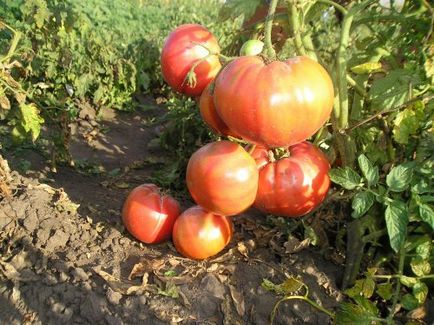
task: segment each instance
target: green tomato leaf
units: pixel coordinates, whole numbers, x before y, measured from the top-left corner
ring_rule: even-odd
[[[424,109],[424,105],[422,101],[418,101],[404,110],[398,113],[395,118],[393,123],[394,125],[392,130],[394,139],[397,143],[402,144],[408,144],[409,138],[412,135],[416,134],[419,130],[421,126],[425,119]]]
[[[292,277],[288,277],[284,282],[280,284],[276,284],[266,279],[263,279],[261,286],[268,291],[274,292],[274,293],[282,295],[288,295],[297,291],[303,286],[302,282]]]
[[[227,0],[221,9],[219,15],[220,20],[223,21],[230,19],[234,19],[242,15],[244,16],[244,20],[247,20],[252,17],[258,7],[262,4],[262,0]]]
[[[426,73],[427,78],[431,78],[431,83],[434,84],[434,45],[431,45],[428,50],[427,53],[427,57],[424,64],[424,68]]]
[[[386,178],[386,182],[390,190],[394,192],[402,192],[407,188],[411,181],[413,173],[413,165],[409,164],[402,164],[392,168]]]
[[[398,252],[404,242],[406,235],[406,230],[409,219],[407,207],[404,202],[395,200],[388,203],[385,214],[386,225],[389,237],[391,248],[396,252]]]
[[[413,287],[413,294],[419,303],[419,304],[423,304],[425,301],[427,297],[428,293],[428,288],[426,284],[422,282],[417,282]]]
[[[429,258],[431,254],[432,248],[431,240],[429,239],[424,242],[416,247],[416,252],[421,258],[426,260],[427,259]]]
[[[336,324],[345,325],[366,325],[379,324],[375,320],[378,316],[378,311],[374,304],[367,299],[363,297],[359,296],[359,297],[354,298],[356,304],[350,303],[341,303],[337,312],[335,320]]]
[[[430,225],[433,230],[434,228],[434,212],[432,208],[427,204],[420,202],[419,205],[419,212],[421,219]]]
[[[356,187],[360,185],[362,179],[360,175],[352,169],[349,167],[345,167],[343,168],[339,168],[330,170],[329,173],[330,179],[335,183],[339,185],[348,190],[352,190],[356,188]]]
[[[33,103],[31,104],[22,103],[19,105],[20,111],[21,119],[20,123],[25,132],[31,134],[32,141],[35,141],[39,136],[41,130],[41,126],[44,122],[44,119],[39,115],[39,111],[37,107]]]
[[[417,279],[415,277],[401,276],[400,278],[400,282],[405,286],[410,288],[414,286],[417,282]]]
[[[358,74],[369,74],[375,72],[381,71],[382,69],[382,64],[379,62],[365,62],[367,63],[360,64],[351,68],[350,68],[353,73]]]
[[[358,218],[362,216],[370,209],[373,204],[375,200],[375,195],[370,192],[361,191],[356,194],[353,198],[352,202],[352,206],[353,210],[352,215],[353,218]]]
[[[401,303],[404,309],[408,310],[412,310],[418,307],[419,306],[419,302],[418,301],[413,295],[409,294],[405,294],[401,299]]]
[[[382,299],[387,300],[391,299],[393,294],[393,287],[392,283],[383,283],[377,285],[377,289],[376,291],[377,293]]]
[[[416,256],[411,259],[410,265],[413,272],[416,276],[423,276],[431,273],[431,266],[428,260],[424,259],[420,256]]]
[[[388,109],[401,105],[408,99],[409,95],[410,84],[414,87],[420,83],[420,79],[418,77],[413,71],[404,69],[398,69],[390,72],[382,79],[378,79],[373,82],[368,94],[371,101],[371,105],[375,110]]]
[[[369,159],[363,154],[361,154],[358,158],[358,163],[363,175],[367,181],[369,186],[373,186],[376,185],[379,179],[379,171],[377,166],[374,167]]]

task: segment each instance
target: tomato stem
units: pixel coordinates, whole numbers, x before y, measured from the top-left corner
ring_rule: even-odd
[[[279,0],[271,0],[271,1],[268,12],[265,22],[265,42],[266,52],[269,58],[271,59],[275,59],[276,57],[276,53],[273,47],[272,42],[272,29],[273,21],[278,1]]]
[[[306,51],[303,44],[303,40],[301,36],[300,29],[300,17],[298,13],[297,4],[296,5],[297,0],[291,0],[290,2],[289,0],[288,11],[289,21],[293,36],[294,42],[296,49],[298,55],[307,55]]]

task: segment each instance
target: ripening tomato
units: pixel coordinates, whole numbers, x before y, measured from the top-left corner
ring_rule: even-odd
[[[274,161],[270,161],[270,157],[267,149],[260,147],[255,149],[252,154],[258,164],[259,172],[259,183],[257,195],[254,206],[262,211],[280,216],[297,217],[305,215],[320,205],[323,201],[328,191],[330,183],[328,172],[330,168],[329,162],[321,150],[308,142],[304,142],[293,146],[288,149],[291,156]]]
[[[228,141],[218,141],[209,143],[196,151],[191,157],[187,166],[187,173],[186,178],[187,186],[192,197],[197,204],[214,213],[229,216],[237,214],[243,211],[251,206],[255,199],[258,185],[258,171],[254,159],[238,144]]]
[[[186,257],[194,259],[204,259],[220,252],[231,240],[233,232],[233,226],[230,217],[215,214],[206,210],[199,206],[194,206],[183,212],[176,221],[173,230],[173,240],[175,247],[179,253]]]
[[[332,109],[334,98],[333,84],[326,70],[318,63],[306,57],[295,57],[282,62],[278,61],[268,62],[257,56],[243,56],[229,63],[219,74],[215,82],[214,100],[218,114],[227,126],[247,141],[269,147],[287,147],[305,140],[316,132],[328,119]]]
[[[217,113],[214,103],[214,99],[211,93],[211,87],[213,87],[213,83],[210,83],[205,89],[202,93],[200,99],[199,103],[200,113],[202,117],[205,122],[215,133],[226,136],[230,135],[231,136],[236,137],[238,136],[227,127],[227,126],[221,119]]]
[[[200,95],[205,87],[214,79],[221,67],[219,59],[217,55],[210,56],[203,61],[199,63],[199,60],[203,59],[209,55],[208,49],[215,53],[220,53],[220,48],[216,39],[213,34],[204,27],[197,24],[186,24],[178,27],[170,33],[163,47],[161,57],[161,63],[163,78],[173,89],[181,93],[191,96],[196,96]],[[186,76],[195,63],[198,63],[194,70],[196,77],[196,84],[192,86],[187,83]]]
[[[148,244],[153,243],[157,243],[170,238],[172,233],[173,226],[180,213],[180,207],[178,202],[171,196],[161,194],[159,188],[153,184],[143,184],[133,189],[129,194],[123,206],[122,215],[123,222],[127,230],[137,239]]]

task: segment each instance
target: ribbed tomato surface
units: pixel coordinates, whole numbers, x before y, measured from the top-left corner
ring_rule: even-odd
[[[306,57],[296,57],[283,61],[266,62],[258,56],[245,56],[234,60],[225,67],[218,76],[215,83],[214,100],[218,114],[229,128],[247,141],[263,145],[267,147],[286,147],[304,141],[315,133],[328,119],[331,113],[334,98],[333,85],[330,77],[325,69],[318,63]]]
[[[260,169],[259,174],[259,184],[254,206],[264,212],[280,216],[297,217],[307,214],[321,204],[326,196],[329,188],[330,182],[328,174],[330,166],[326,157],[321,151],[313,145],[307,142],[303,142],[289,148],[290,156],[274,161],[268,161],[268,163],[264,163],[268,156],[266,148],[256,148],[252,154],[256,161]]]

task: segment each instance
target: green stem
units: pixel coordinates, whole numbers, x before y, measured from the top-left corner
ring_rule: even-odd
[[[393,319],[395,312],[396,307],[398,300],[401,287],[401,282],[398,280],[396,284],[395,290],[393,294],[393,298],[392,305],[390,312],[386,320],[387,320],[387,324],[393,325]],[[405,258],[405,253],[406,253],[404,245],[402,245],[399,252],[398,276],[401,277],[403,274]]]
[[[394,274],[392,275],[372,275],[373,278],[384,279],[390,280],[391,279],[398,278],[398,279],[402,277],[403,276],[398,274]],[[430,274],[430,275],[415,277],[419,280],[430,279],[434,278],[434,274]]]
[[[348,83],[352,86],[359,95],[363,97],[367,100],[368,100],[368,95],[364,88],[357,83],[349,74],[347,74],[346,79]]]
[[[297,299],[305,301],[315,308],[316,308],[326,314],[331,318],[335,317],[334,313],[333,313],[315,302],[307,297],[308,296],[300,296],[296,295],[298,296],[288,296],[284,297],[277,302],[274,307],[271,313],[270,320],[271,324],[273,323],[275,316],[275,315],[280,304],[285,301],[290,300]]]
[[[335,9],[339,11],[344,15],[348,14],[347,13],[347,9],[342,6],[339,4],[333,1],[329,0],[317,0],[318,3],[322,3],[330,5],[334,7],[335,7]]]
[[[293,34],[294,42],[296,49],[298,55],[306,55],[306,52],[303,45],[303,41],[300,32],[300,21],[297,8],[296,3],[297,0],[290,0],[289,3],[288,7],[289,23]]]
[[[351,131],[356,128],[369,122],[379,116],[380,116],[394,112],[406,107],[411,104],[418,101],[423,101],[421,102],[426,103],[433,99],[434,99],[434,95],[426,95],[428,96],[420,97],[415,97],[401,105],[395,107],[390,109],[386,109],[382,110],[375,114],[374,114],[350,127],[345,128],[345,132],[347,132]]]
[[[274,16],[276,9],[278,1],[279,0],[272,0],[270,4],[268,12],[265,23],[265,45],[267,54],[270,59],[275,59],[276,57],[276,53],[273,47],[272,42],[272,28]]]

